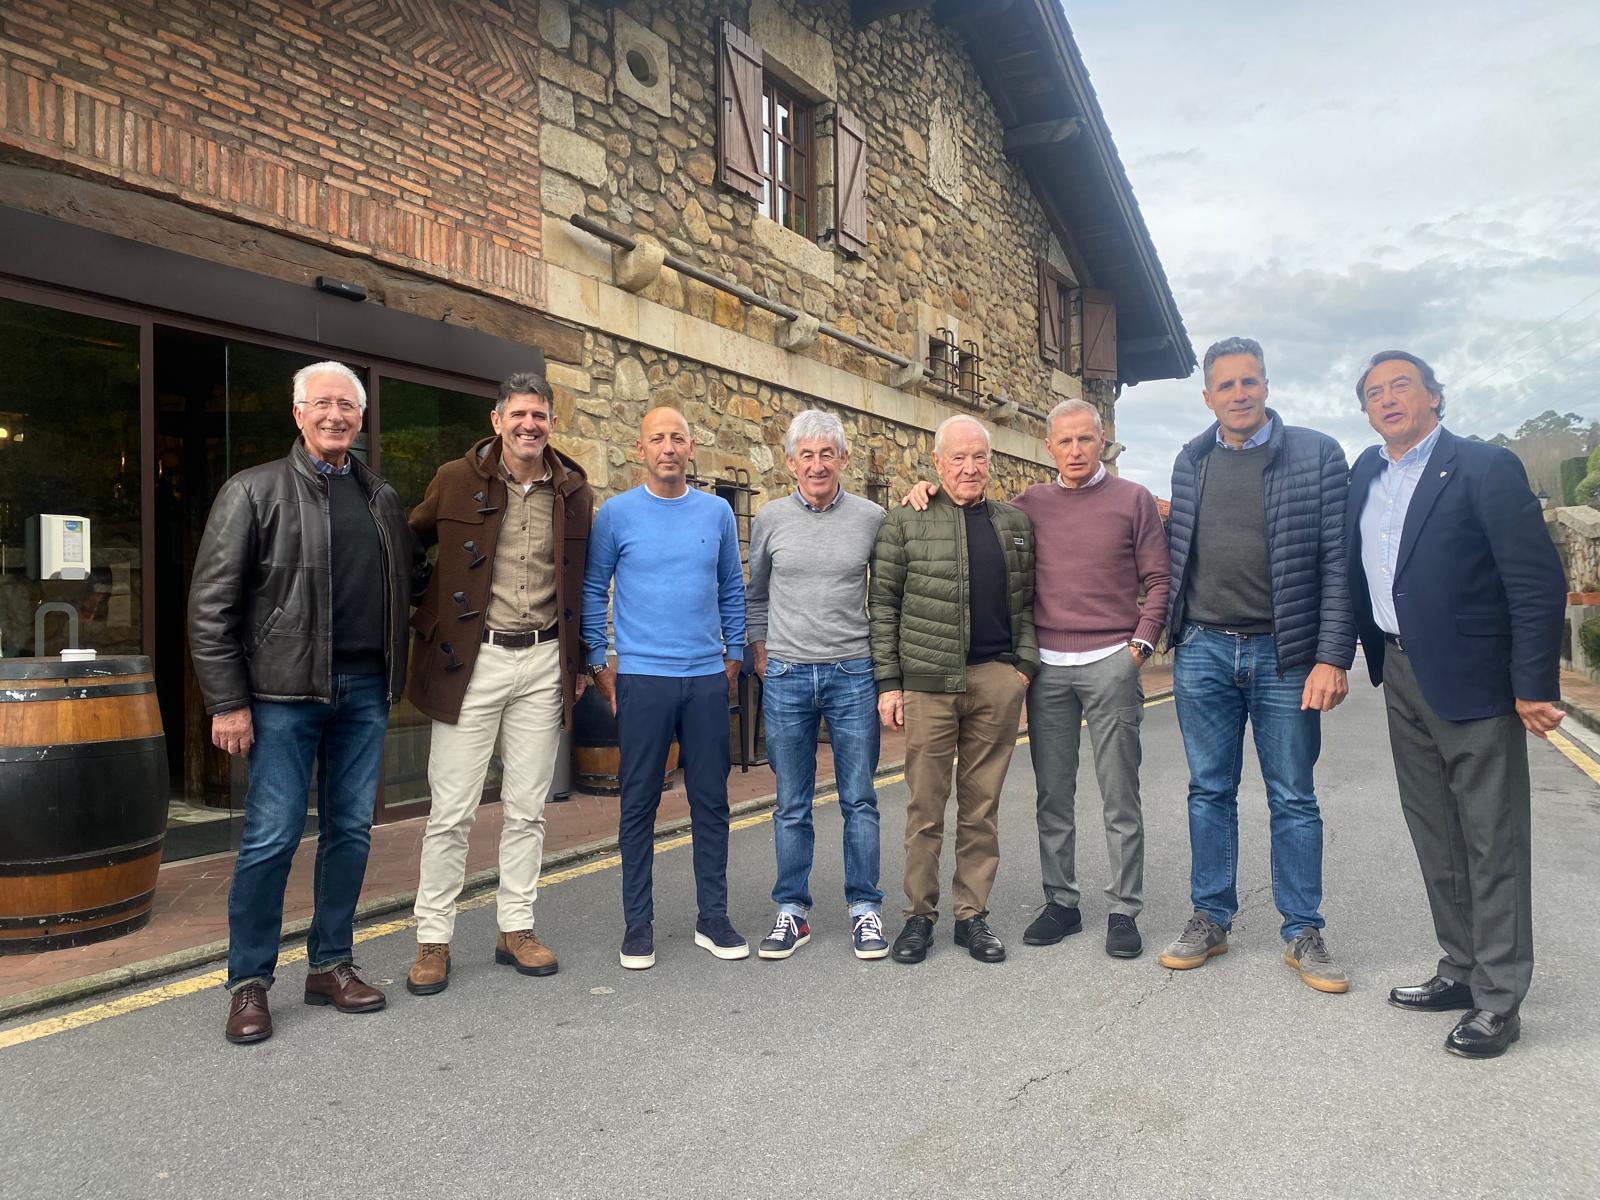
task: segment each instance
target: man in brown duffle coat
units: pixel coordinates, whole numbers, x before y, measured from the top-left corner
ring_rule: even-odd
[[[542,375],[528,371],[506,379],[490,419],[496,434],[440,468],[408,520],[423,547],[437,545],[437,561],[420,605],[411,617],[414,639],[409,697],[420,711],[433,719],[428,772],[432,806],[423,840],[415,911],[419,948],[405,984],[411,993],[429,996],[447,988],[457,899],[464,883],[468,838],[498,739],[503,766],[495,960],[528,976],[556,973],[557,959],[533,934],[533,908],[544,842],[544,806],[550,790],[562,730],[587,683],[580,640],[582,586],[595,499],[582,467],[548,443],[554,419],[550,387]]]

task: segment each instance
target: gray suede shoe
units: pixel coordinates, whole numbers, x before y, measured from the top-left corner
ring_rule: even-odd
[[[1159,964],[1170,969],[1183,970],[1200,967],[1211,957],[1227,952],[1227,930],[1204,914],[1196,912],[1188,922],[1179,938],[1160,955]]]
[[[1345,971],[1334,962],[1318,929],[1305,928],[1287,945],[1282,961],[1298,971],[1303,982],[1313,989],[1327,993],[1345,993],[1349,987],[1349,978]]]

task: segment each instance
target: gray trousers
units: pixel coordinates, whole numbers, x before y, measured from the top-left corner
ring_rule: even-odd
[[[1437,967],[1438,976],[1470,985],[1476,1007],[1504,1016],[1516,1012],[1529,987],[1533,965],[1531,918],[1531,791],[1525,730],[1516,714],[1455,723],[1438,717],[1424,699],[1408,656],[1391,645],[1384,657],[1384,693],[1401,804],[1420,863],[1438,941],[1444,953]]]
[[[1144,691],[1137,666],[1128,652],[1123,651],[1086,666],[1042,666],[1027,692],[1030,751],[1036,779],[1037,815],[1043,883],[1046,899],[1064,907],[1078,908],[1080,898],[1075,868],[1075,808],[1081,725],[1086,722],[1092,743],[1096,776],[1104,806],[1104,825],[1111,876],[1106,890],[1111,912],[1135,916],[1142,910],[1144,844],[1139,779]]]

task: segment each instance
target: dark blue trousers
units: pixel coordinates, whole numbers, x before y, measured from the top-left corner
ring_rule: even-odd
[[[729,689],[726,674],[722,673],[685,678],[621,673],[617,681],[620,800],[619,838],[625,922],[629,927],[653,921],[652,893],[654,833],[667,757],[672,739],[677,738],[689,804],[698,910],[701,918],[726,916],[729,819],[727,780],[730,767]]]

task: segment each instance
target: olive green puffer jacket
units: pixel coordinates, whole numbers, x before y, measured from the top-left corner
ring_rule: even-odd
[[[964,520],[958,507],[940,491],[933,496],[925,513],[908,507],[892,508],[877,534],[868,596],[874,673],[880,691],[965,692],[970,641],[968,554]],[[987,508],[1007,565],[1007,587],[1014,665],[1030,678],[1036,673],[1039,659],[1032,609],[1035,577],[1035,537],[1028,517],[1011,505],[988,500]]]

